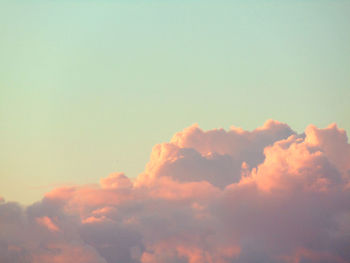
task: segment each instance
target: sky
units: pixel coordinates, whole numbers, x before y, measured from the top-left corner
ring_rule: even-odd
[[[311,123],[323,128],[334,122],[340,127],[350,132],[350,15],[350,1],[346,0],[255,0],[236,0],[230,1],[214,0],[90,0],[60,1],[46,0],[0,0],[0,195],[7,200],[29,204],[40,199],[47,192],[62,185],[92,184],[114,172],[125,172],[126,176],[134,178],[144,170],[154,145],[170,140],[175,133],[195,123],[205,130],[235,126],[250,130],[263,125],[268,118],[287,123],[300,134]]]

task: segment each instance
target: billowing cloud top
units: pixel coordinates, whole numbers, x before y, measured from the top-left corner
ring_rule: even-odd
[[[100,180],[100,185],[65,187],[52,190],[39,202],[24,208],[16,203],[6,202],[0,197],[0,263],[57,263],[61,262],[88,263],[164,263],[182,262],[197,263],[260,262],[277,263],[318,262],[341,263],[350,262],[350,148],[345,131],[333,124],[322,130],[310,125],[303,134],[298,134],[285,124],[270,120],[262,127],[249,132],[233,126],[229,131],[219,130],[204,131],[194,125],[174,135],[170,142],[156,145],[144,172],[132,180],[121,173],[116,173]]]

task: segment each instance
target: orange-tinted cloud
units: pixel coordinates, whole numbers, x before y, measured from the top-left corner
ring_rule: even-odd
[[[49,230],[53,232],[58,232],[59,230],[59,228],[49,217],[45,216],[44,217],[40,217],[36,219],[37,223],[45,227]]]
[[[205,131],[194,125],[174,135],[170,142],[157,145],[153,148],[150,160],[143,172],[131,180],[122,173],[116,173],[100,180],[100,184],[62,187],[47,193],[41,201],[25,208],[15,203],[0,202],[0,262],[102,262],[149,263],[166,262],[213,263],[252,262],[267,263],[287,262],[350,262],[350,148],[345,131],[333,124],[322,130],[310,125],[303,134],[298,134],[285,124],[270,120],[261,127],[249,132],[233,126],[228,132],[222,129]]]

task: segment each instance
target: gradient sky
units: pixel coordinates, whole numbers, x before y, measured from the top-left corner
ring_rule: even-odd
[[[61,184],[94,183],[111,172],[122,171],[132,178],[143,170],[152,148],[156,143],[167,141],[176,132],[196,122],[204,129],[235,126],[251,129],[261,125],[270,118],[285,122],[301,133],[310,122],[322,128],[333,122],[350,132],[350,1],[344,0],[235,0],[231,1],[215,0],[123,0],[25,0],[0,0],[0,196],[27,204],[39,199],[44,193]]]

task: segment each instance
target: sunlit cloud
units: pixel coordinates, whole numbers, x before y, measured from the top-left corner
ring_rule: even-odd
[[[5,229],[0,236],[0,262],[31,262],[126,263],[187,262],[191,263],[268,262],[350,262],[350,147],[345,131],[333,124],[322,130],[310,124],[303,134],[298,134],[287,125],[270,119],[262,126],[250,132],[234,127],[227,131],[221,129],[205,131],[194,125],[174,135],[170,142],[154,146],[150,159],[143,172],[136,177],[130,178],[121,173],[114,173],[94,185],[66,186],[55,189],[45,195],[42,200],[26,208],[16,203],[6,202],[0,196],[0,229]]]

